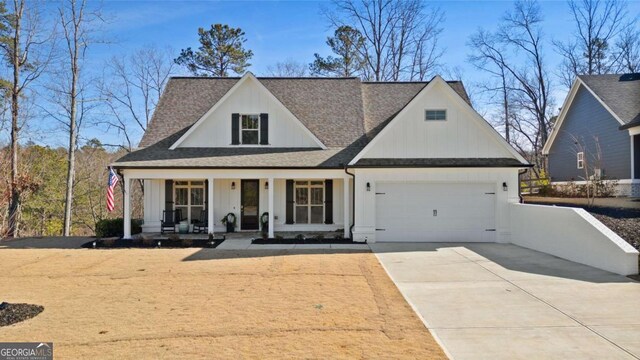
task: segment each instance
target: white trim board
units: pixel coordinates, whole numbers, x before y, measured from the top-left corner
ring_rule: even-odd
[[[504,147],[513,157],[524,164],[528,164],[528,161],[521,156],[491,125],[456,92],[451,87],[447,82],[438,75],[436,75],[409,103],[405,105],[401,111],[359,152],[349,163],[349,165],[354,165],[368,152],[373,148],[380,138],[384,136],[394,126],[398,123],[400,118],[407,112],[409,107],[415,103],[422,94],[432,90],[436,83],[444,84],[445,91],[466,110],[472,114],[472,119],[478,122],[483,129],[488,132],[499,145]]]
[[[220,99],[202,116],[168,149],[174,150],[190,136],[218,107],[234,93],[235,93],[240,86],[249,79],[255,80],[259,87],[266,92],[272,101],[273,101],[286,113],[292,117],[306,134],[312,138],[318,145],[321,149],[326,150],[327,148],[292,112],[256,78],[251,72],[247,72],[226,92],[224,96]],[[233,145],[233,147],[239,146],[241,147],[244,145]]]
[[[625,125],[625,124],[599,96],[580,79],[580,77],[576,77],[568,94],[562,106],[561,111],[549,137],[542,150],[544,155],[548,155],[553,142],[554,142],[556,137],[559,132],[561,127],[575,96],[580,86],[584,86],[589,92],[621,125]]]

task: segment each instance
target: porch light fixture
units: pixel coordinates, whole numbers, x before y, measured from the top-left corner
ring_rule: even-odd
[[[369,191],[367,192],[371,191],[371,184],[368,182],[367,181],[366,187],[366,191]]]
[[[268,190],[269,188],[269,183],[267,180],[265,183],[265,190]]]
[[[503,191],[507,191],[508,190],[508,186],[506,182],[503,182],[502,185]]]
[[[235,190],[236,186],[235,182],[232,182],[231,185],[231,189],[234,190]]]

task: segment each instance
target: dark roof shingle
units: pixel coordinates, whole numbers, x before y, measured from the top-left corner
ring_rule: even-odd
[[[341,168],[355,157],[376,134],[426,86],[429,82],[410,82],[380,83],[362,82],[357,78],[257,78],[261,83],[313,133],[328,148],[246,148],[240,147],[186,148],[168,149],[182,135],[234,86],[240,78],[220,78],[176,77],[170,79],[145,134],[140,143],[140,149],[117,160],[115,166],[120,167],[261,167],[308,167]],[[469,99],[461,82],[447,82],[469,104]]]
[[[579,78],[609,107],[625,124],[636,123],[640,124],[640,74],[608,74],[604,75],[579,75]]]
[[[378,158],[364,158],[357,161],[354,167],[432,167],[436,168],[441,167],[523,167],[522,163],[516,159],[512,158],[406,158],[402,159]]]

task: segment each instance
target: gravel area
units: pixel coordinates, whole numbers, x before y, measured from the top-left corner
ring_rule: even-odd
[[[13,304],[11,303],[2,302],[0,305],[0,327],[10,325],[24,321],[34,317],[41,313],[45,309],[42,306],[22,303]]]

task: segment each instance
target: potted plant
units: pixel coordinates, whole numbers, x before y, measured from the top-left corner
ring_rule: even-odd
[[[236,223],[236,217],[234,213],[230,212],[221,219],[221,221],[225,226],[226,224],[226,229],[227,233],[232,233],[235,231]]]
[[[261,215],[260,220],[261,227],[263,234],[268,234],[269,226],[269,213],[267,212],[265,212]]]

